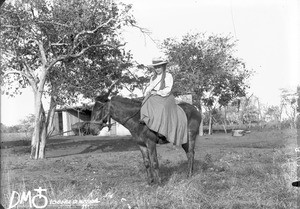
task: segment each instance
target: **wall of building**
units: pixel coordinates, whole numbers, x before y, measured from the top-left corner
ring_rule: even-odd
[[[111,127],[111,131],[108,131],[108,128],[106,127],[101,130],[99,136],[124,136],[131,135],[129,131],[129,130],[119,123],[118,123],[112,119],[111,122],[114,125]]]
[[[74,134],[71,128],[72,125],[78,122],[80,122],[84,121],[79,118],[69,113],[69,112],[64,111],[62,112],[63,126],[63,133],[64,131],[63,135],[66,136],[74,135]]]
[[[74,135],[74,134],[71,128],[72,124],[85,121],[86,120],[82,120],[75,116],[76,115],[67,111],[60,111],[55,113],[54,119],[53,124],[54,122],[54,131],[51,135],[56,135],[60,134],[64,136],[69,136]],[[116,122],[112,119],[111,123],[113,124],[110,131],[109,132],[107,127],[102,129],[99,135],[100,136],[113,136],[117,135],[120,136],[130,135],[130,133],[127,128]]]

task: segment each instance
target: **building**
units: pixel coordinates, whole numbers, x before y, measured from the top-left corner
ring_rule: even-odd
[[[91,121],[91,119],[92,105],[88,106],[80,106],[72,107],[57,109],[55,113],[53,121],[54,131],[51,135],[59,135],[68,136],[75,135],[75,134],[72,130],[71,126],[76,123],[78,122]],[[112,119],[111,124],[112,122],[112,126],[110,131],[109,132],[107,128],[105,128],[101,131],[99,135],[101,136],[114,135],[130,135],[130,132],[123,126]]]
[[[61,134],[65,136],[71,135],[75,135],[74,134],[71,129],[72,125],[78,122],[89,121],[91,120],[91,112],[92,106],[88,106],[84,107],[83,106],[79,106],[77,107],[72,107],[57,109],[55,113],[53,121],[54,131],[51,135],[56,135]]]

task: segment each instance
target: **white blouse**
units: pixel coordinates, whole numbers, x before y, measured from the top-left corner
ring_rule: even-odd
[[[157,76],[155,80],[154,81],[152,76],[149,83],[149,84],[146,89],[145,93],[148,94],[152,90],[156,90],[157,94],[164,97],[164,96],[168,96],[171,92],[173,84],[173,78],[171,74],[167,72],[166,71],[165,84],[165,88],[160,90],[161,82],[161,80],[162,74],[158,75]]]

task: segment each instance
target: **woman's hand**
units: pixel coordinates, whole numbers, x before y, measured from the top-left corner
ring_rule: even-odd
[[[155,90],[151,90],[151,94],[153,95],[157,95],[157,91]]]

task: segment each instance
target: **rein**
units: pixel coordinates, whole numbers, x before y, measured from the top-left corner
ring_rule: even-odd
[[[137,115],[140,111],[139,109],[138,111],[137,111],[132,115],[128,117],[125,121],[125,122],[122,123],[123,126],[126,122],[129,122],[127,121]],[[152,95],[149,95],[147,99],[142,102],[141,109],[142,107],[146,102]]]
[[[110,114],[111,105],[111,101],[109,101],[108,104],[108,110],[106,114],[98,121],[100,122],[96,122],[96,121],[90,123],[97,124],[104,124],[104,119],[108,119],[106,120],[110,123],[106,126],[108,126],[110,131],[111,127],[111,123]],[[129,120],[135,116],[141,111],[139,110],[137,111],[133,114],[127,118],[126,119],[123,123],[120,123],[124,126],[128,121]],[[144,104],[152,95],[151,95],[142,103],[141,108]],[[101,103],[102,102],[96,101],[102,105],[101,109],[102,108],[103,108],[105,104]]]
[[[98,121],[100,122],[94,121],[90,123],[97,124],[102,124],[100,125],[104,124],[104,119],[108,119],[107,120],[109,124],[105,126],[108,126],[109,130],[111,130],[111,125],[112,127],[111,122],[110,113],[111,105],[111,101],[109,101],[108,104],[108,110],[106,114]],[[96,101],[97,104],[97,102],[101,104],[103,106],[100,108],[103,108],[105,104],[102,103],[98,101]]]
[[[111,100],[109,100],[108,105],[108,110],[106,114],[101,118],[99,122],[90,122],[92,123],[97,124],[101,124],[105,123],[103,122],[106,117],[109,123],[109,125],[107,125],[110,131],[111,129],[111,125],[112,127],[111,123],[110,114],[111,104]],[[129,120],[135,116],[141,111],[139,110],[137,111],[132,115],[127,118],[126,119],[123,123],[120,123],[124,126],[128,121]],[[146,100],[143,101],[141,107],[145,104],[148,99],[153,95],[151,93]],[[162,80],[161,80],[151,89],[154,89],[157,85],[161,83]],[[103,108],[105,104],[102,103],[98,101],[96,101],[97,104],[97,102],[101,104],[102,104],[102,108]]]

